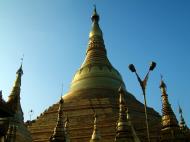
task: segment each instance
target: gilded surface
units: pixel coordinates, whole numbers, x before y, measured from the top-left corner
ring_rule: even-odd
[[[80,69],[76,73],[73,79],[68,93],[64,95],[65,104],[64,107],[64,112],[67,113],[70,121],[69,130],[70,138],[72,142],[89,142],[91,138],[93,130],[93,116],[94,114],[93,109],[95,110],[98,116],[98,128],[101,134],[102,142],[113,142],[115,139],[116,132],[115,134],[116,123],[118,119],[119,108],[118,99],[119,101],[118,89],[121,85],[126,92],[126,96],[127,106],[130,109],[131,117],[137,118],[133,120],[134,127],[138,135],[142,141],[146,141],[146,129],[145,124],[144,105],[137,101],[134,96],[127,92],[124,84],[120,74],[111,64],[108,60],[102,34],[98,24],[99,18],[98,14],[95,11],[92,17],[92,30],[90,35],[89,42],[87,50],[85,59]],[[48,139],[52,133],[54,127],[56,123],[56,113],[58,108],[58,104],[54,104],[41,114],[29,128],[30,131],[35,142],[48,142]],[[149,119],[150,117],[151,134],[152,142],[153,142],[159,139],[160,126],[160,118],[159,114],[152,109],[148,107]]]
[[[162,93],[162,124],[163,128],[170,127],[178,127],[178,123],[175,115],[168,100],[168,96],[166,90],[166,86],[163,80],[161,80],[161,84],[160,86]]]
[[[21,66],[17,72],[17,74],[15,82],[12,90],[8,100],[7,104],[12,110],[14,114],[13,117],[10,118],[10,121],[9,126],[15,128],[15,135],[14,133],[16,140],[15,138],[15,142],[32,142],[32,139],[30,133],[27,129],[24,123],[23,111],[22,110],[20,102],[20,98],[21,82],[21,78],[23,74],[22,68],[22,64]]]

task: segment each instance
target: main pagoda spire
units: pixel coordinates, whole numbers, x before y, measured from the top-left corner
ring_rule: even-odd
[[[111,65],[107,57],[106,52],[105,46],[104,43],[102,30],[100,28],[99,23],[100,17],[97,12],[96,7],[94,7],[94,9],[93,13],[91,17],[92,22],[92,26],[91,30],[89,34],[89,41],[85,60],[82,66],[82,67],[87,66],[100,65],[105,64],[103,65],[111,66]]]
[[[96,7],[94,7],[93,13],[91,17],[92,23],[91,32],[90,30],[89,36],[89,40],[86,52],[86,56],[83,63],[76,73],[72,81],[71,85],[70,92],[78,91],[83,89],[102,88],[107,88],[117,90],[121,84],[124,88],[124,84],[121,76],[117,70],[113,67],[108,59],[103,37],[103,34],[99,24],[100,17],[96,9]]]

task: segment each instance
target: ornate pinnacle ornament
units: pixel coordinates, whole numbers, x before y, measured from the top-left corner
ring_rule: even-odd
[[[134,140],[132,130],[127,119],[127,112],[126,114],[127,109],[125,97],[126,96],[125,92],[121,86],[119,89],[120,98],[119,99],[119,118],[116,129],[116,133],[115,142],[134,142]]]
[[[168,100],[168,96],[166,90],[166,85],[162,79],[161,78],[161,83],[160,88],[162,92],[162,121],[161,138],[161,142],[186,142],[187,139],[185,135],[181,132],[179,127],[178,122],[174,113]]]
[[[66,140],[65,129],[64,122],[63,111],[63,107],[64,101],[61,97],[59,104],[58,116],[57,121],[56,128],[55,126],[53,134],[50,138],[50,142],[67,142]]]
[[[32,142],[32,138],[24,123],[24,119],[23,112],[21,106],[20,98],[21,86],[21,81],[23,73],[22,64],[21,62],[21,65],[17,72],[16,73],[16,79],[10,95],[9,96],[7,103],[8,108],[9,107],[13,114],[13,117],[10,117],[9,122],[10,131],[16,129],[15,134],[16,139],[15,141],[17,142],[21,140],[22,138],[22,141]]]
[[[92,134],[90,142],[101,142],[101,136],[99,131],[97,127],[97,115],[95,112],[94,117],[94,127],[93,134]]]
[[[21,83],[22,75],[23,75],[22,64],[21,65],[17,72],[16,73],[16,79],[12,90],[10,95],[9,96],[8,101],[7,103],[10,108],[13,112],[14,114],[14,118],[18,120],[16,121],[23,122],[24,122],[23,112],[21,107],[20,100]]]
[[[186,131],[188,131],[188,128],[186,124],[183,116],[183,112],[180,106],[179,107],[180,120],[179,125],[181,130],[185,132]]]
[[[92,23],[93,21],[92,28],[92,29],[89,35],[89,39],[90,38],[94,36],[103,38],[102,37],[103,35],[101,30],[99,26],[99,22],[98,24],[100,17],[99,19],[99,14],[98,16],[96,9],[96,5],[94,8],[93,15],[91,17]]]
[[[167,128],[179,127],[178,126],[178,122],[174,113],[168,100],[168,96],[166,90],[167,92],[167,87],[163,80],[161,78],[160,90],[161,88],[162,96],[162,129]]]

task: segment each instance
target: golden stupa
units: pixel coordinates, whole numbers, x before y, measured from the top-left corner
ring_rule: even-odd
[[[64,119],[67,115],[69,119],[69,134],[71,142],[89,142],[91,138],[94,127],[94,110],[98,117],[97,121],[98,129],[100,133],[102,142],[114,142],[116,133],[116,123],[118,119],[119,107],[119,95],[118,90],[121,85],[126,95],[126,103],[127,107],[130,112],[130,117],[137,135],[138,135],[142,142],[147,140],[144,109],[144,105],[140,102],[130,93],[127,90],[120,74],[111,64],[107,57],[106,49],[104,43],[103,34],[99,26],[99,16],[96,11],[95,8],[92,17],[92,28],[89,35],[89,42],[87,47],[85,60],[74,76],[71,84],[70,89],[63,97],[64,101]],[[57,118],[57,114],[59,103],[56,103],[51,106],[40,115],[28,128],[30,131],[34,142],[48,142],[51,136],[56,125]],[[155,142],[159,141],[160,137],[161,123],[161,118],[159,114],[151,108],[148,108],[148,112],[150,129],[150,134],[151,142]]]
[[[5,118],[7,118],[9,122],[8,124],[8,128],[6,136],[6,141],[5,139],[0,139],[1,142],[9,142],[32,142],[32,138],[29,131],[28,131],[26,126],[25,125],[24,121],[24,117],[22,109],[20,100],[21,84],[22,74],[23,76],[22,63],[16,74],[16,79],[11,92],[10,94],[7,102],[4,102],[6,105],[8,109],[7,109],[12,115],[8,117]]]

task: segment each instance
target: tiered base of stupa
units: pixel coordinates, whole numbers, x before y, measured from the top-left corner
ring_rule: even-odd
[[[102,138],[102,142],[114,142],[116,131],[115,133],[116,127],[116,123],[118,119],[118,94],[117,90],[114,91],[110,89],[84,89],[86,90],[76,92],[72,92],[64,96],[64,112],[65,116],[68,115],[69,119],[69,130],[71,142],[89,142],[93,129],[93,123],[94,119],[93,116],[95,110],[98,116],[98,127],[100,131]],[[36,119],[35,122],[28,127],[32,135],[34,142],[48,142],[51,135],[56,124],[58,107],[58,104],[54,104],[41,114],[41,116]],[[146,135],[146,130],[144,110],[144,105],[137,101],[132,95],[128,93],[127,98],[127,105],[129,109],[134,127],[136,131],[142,142],[147,142]],[[159,114],[152,109],[148,108],[148,113],[150,129],[151,142],[156,142],[159,140],[160,126],[161,128],[160,118]]]

